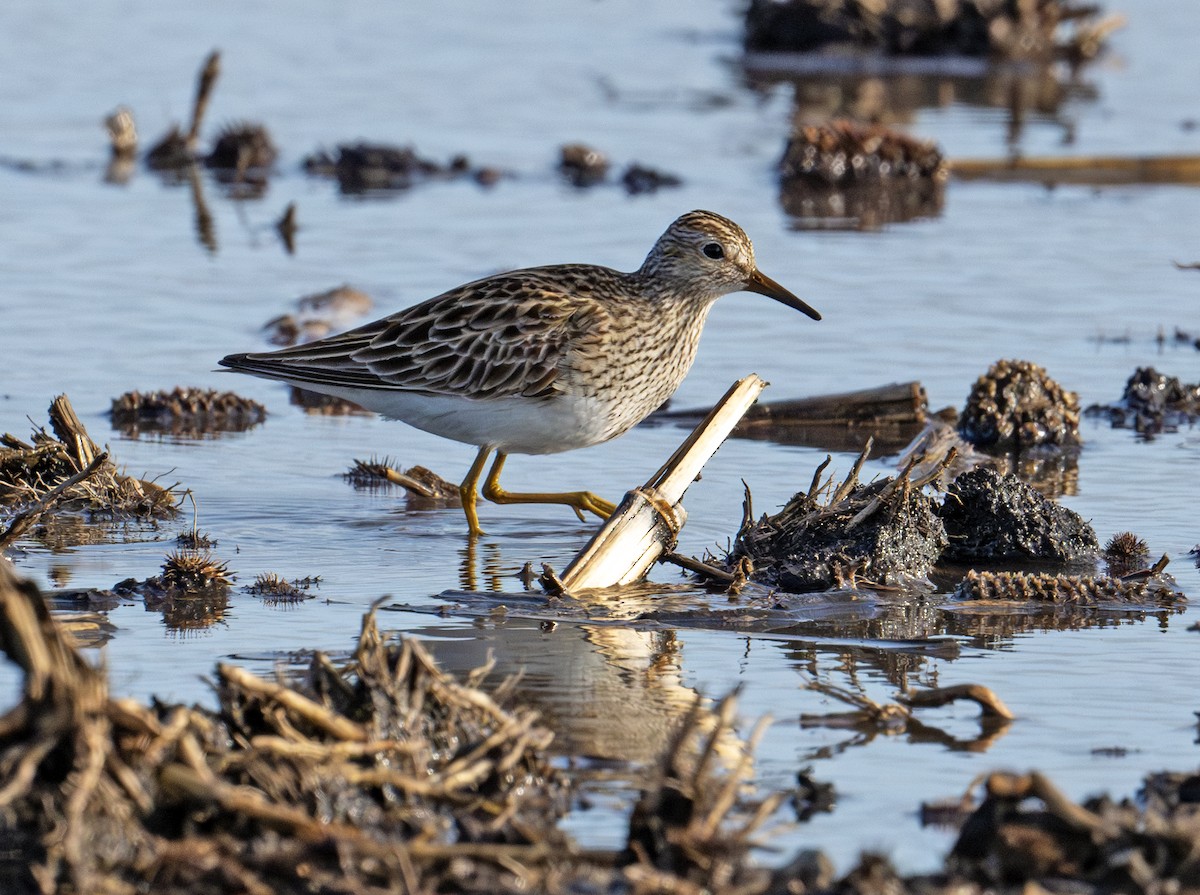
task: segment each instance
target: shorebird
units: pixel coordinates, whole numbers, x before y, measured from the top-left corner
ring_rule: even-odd
[[[663,404],[675,392],[693,363],[705,319],[717,298],[738,291],[758,292],[820,321],[820,313],[757,269],[752,243],[738,224],[716,213],[698,210],[683,214],[666,229],[637,271],[621,272],[598,265],[567,264],[516,270],[473,281],[372,323],[315,342],[271,352],[231,354],[219,362],[227,368],[347,400],[420,429],[480,448],[459,489],[471,536],[482,533],[477,514],[478,487],[490,454],[497,455],[482,485],[482,496],[495,503],[554,503],[607,518],[615,505],[589,491],[557,493],[511,493],[500,487],[499,477],[509,453],[546,454],[595,445],[621,435]]]

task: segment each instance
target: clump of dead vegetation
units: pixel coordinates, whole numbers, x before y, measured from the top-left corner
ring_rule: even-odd
[[[816,469],[808,492],[798,492],[779,512],[753,521],[748,498],[742,525],[725,563],[732,572],[748,559],[753,565],[752,580],[795,593],[863,583],[889,584],[918,582],[926,576],[946,546],[946,532],[933,500],[921,490],[940,475],[943,467],[953,461],[953,452],[945,456],[920,478],[913,478],[912,471],[925,457],[914,458],[899,475],[862,485],[857,478],[870,450],[870,442],[840,485],[822,477],[829,458]]]
[[[1184,595],[1173,588],[1170,582],[1162,573],[1167,563],[1164,558],[1159,564],[1142,572],[1119,577],[1096,575],[1068,575],[1039,572],[993,571],[970,570],[953,593],[956,598],[974,601],[1013,601],[1021,603],[1046,603],[1082,606],[1175,606],[1186,602]]]
[[[386,457],[382,459],[372,458],[366,461],[355,458],[351,467],[342,477],[357,490],[378,490],[396,486],[404,488],[409,509],[424,509],[461,506],[461,496],[459,486],[444,479],[428,468],[418,465],[402,471],[396,468],[396,462]]]
[[[50,431],[38,426],[28,442],[7,433],[0,437],[0,517],[10,517],[7,528],[0,532],[0,548],[7,546],[50,513],[69,513],[83,515],[89,519],[155,521],[173,517],[177,511],[177,495],[174,490],[121,473],[89,435],[65,395],[59,395],[49,407]]]
[[[260,403],[232,392],[176,386],[172,389],[148,392],[132,391],[113,399],[110,412],[114,428],[130,437],[138,437],[142,432],[196,438],[215,433],[245,431],[261,423],[267,416],[266,408]]]
[[[881,0],[871,3],[855,0],[752,0],[746,12],[745,46],[747,50],[811,52],[833,47],[872,51],[894,56],[939,56],[956,55],[1048,64],[1060,60],[1076,65],[1093,58],[1102,50],[1110,33],[1124,24],[1121,16],[1104,16],[1097,5],[1080,5],[1067,0],[1038,0],[1016,3],[1005,0]]]
[[[534,712],[510,704],[514,680],[481,690],[488,667],[460,682],[441,672],[416,641],[386,641],[368,613],[354,655],[341,667],[318,653],[301,681],[291,684],[264,679],[228,664],[216,667],[216,710],[111,699],[102,673],[86,662],[47,611],[41,593],[0,563],[0,646],[26,675],[22,700],[0,720],[0,768],[7,769],[0,792],[0,885],[6,893],[132,893],[138,891],[289,893],[608,891],[681,893],[699,891],[762,892],[771,875],[749,863],[755,832],[785,796],[746,800],[743,790],[751,762],[749,750],[731,770],[718,757],[718,742],[729,737],[735,711],[733,699],[702,713],[698,704],[678,729],[662,762],[652,771],[633,814],[627,847],[617,850],[583,850],[556,826],[566,807],[569,783],[546,756],[552,736]]]

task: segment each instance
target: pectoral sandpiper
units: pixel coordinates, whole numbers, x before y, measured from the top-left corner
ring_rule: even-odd
[[[310,343],[272,352],[231,354],[219,362],[234,370],[342,398],[437,435],[480,447],[460,490],[471,534],[481,534],[476,508],[477,488],[489,455],[497,455],[481,489],[484,497],[496,503],[557,503],[607,518],[615,505],[590,492],[511,493],[500,488],[499,477],[508,453],[547,454],[598,444],[622,434],[651,413],[676,391],[694,360],[703,325],[715,299],[736,291],[760,292],[819,321],[820,313],[757,270],[752,242],[735,222],[708,211],[692,211],[677,218],[657,241],[640,268],[630,274],[594,265],[566,264],[511,271],[471,282],[370,324]]]

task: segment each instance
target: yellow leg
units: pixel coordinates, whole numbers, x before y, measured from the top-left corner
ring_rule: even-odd
[[[527,503],[532,504],[563,504],[573,508],[581,520],[584,520],[583,511],[590,512],[605,520],[615,511],[615,505],[591,492],[584,491],[557,493],[509,493],[499,486],[499,477],[508,456],[502,451],[498,451],[494,462],[482,489],[482,494],[486,499],[499,504]]]
[[[486,461],[491,452],[491,448],[485,446],[480,449],[466,477],[459,487],[461,502],[468,521],[470,537],[484,534],[479,524],[476,508],[478,497],[478,484],[483,472]]]

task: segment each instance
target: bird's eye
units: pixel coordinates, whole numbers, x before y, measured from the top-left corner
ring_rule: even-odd
[[[719,243],[711,242],[703,246],[702,251],[708,257],[714,259],[720,259],[724,257],[724,252],[723,248]]]

